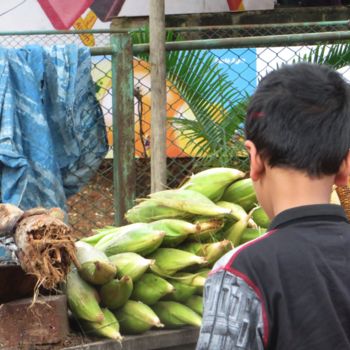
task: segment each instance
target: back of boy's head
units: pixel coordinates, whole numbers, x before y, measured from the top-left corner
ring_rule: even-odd
[[[303,64],[287,65],[270,73],[262,79],[248,106],[245,128],[246,138],[254,143],[258,152],[268,163],[272,167],[287,167],[305,172],[310,176],[316,176],[336,174],[350,147],[350,101],[348,85],[339,73],[326,66]]]

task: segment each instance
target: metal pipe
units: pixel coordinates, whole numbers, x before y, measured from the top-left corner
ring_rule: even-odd
[[[297,45],[314,44],[331,41],[350,40],[350,31],[339,31],[337,32],[311,33],[299,34],[290,34],[269,36],[247,37],[234,38],[214,39],[168,42],[164,45],[167,51],[192,50],[205,50],[225,48],[227,49],[232,48],[264,47],[285,46],[293,44]],[[149,52],[149,44],[137,44],[132,46],[134,54]]]
[[[111,36],[111,44],[114,53],[112,56],[112,106],[113,128],[113,186],[115,217],[115,225],[119,226],[125,223],[125,212],[133,206],[136,185],[135,180],[135,132],[134,115],[133,78],[133,66],[132,45],[130,35],[126,33]]]
[[[151,105],[151,191],[154,192],[160,191],[165,189],[167,184],[167,170],[166,157],[167,153],[166,140],[166,61],[165,42],[166,38],[165,29],[165,0],[150,0],[150,52],[151,74],[151,90],[152,94]]]
[[[65,35],[69,34],[73,35],[80,34],[108,34],[127,33],[131,30],[129,29],[119,29],[115,30],[107,29],[97,29],[93,30],[60,30],[58,31],[54,30],[32,31],[26,31],[4,32],[0,32],[0,36],[7,36],[26,35],[30,36],[35,35]]]
[[[96,56],[113,55],[115,53],[114,50],[113,46],[109,46],[111,47],[94,47],[90,48],[90,52],[92,56]]]
[[[182,27],[167,27],[166,29],[170,31],[181,32],[208,31],[209,30],[246,30],[271,29],[275,29],[295,27],[313,27],[317,26],[321,27],[332,26],[350,26],[350,20],[344,20],[342,21],[334,21],[312,22],[308,22],[286,23],[272,23],[261,24],[225,25],[202,26]]]

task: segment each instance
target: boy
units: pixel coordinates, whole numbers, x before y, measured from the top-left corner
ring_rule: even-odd
[[[259,202],[273,220],[266,234],[226,254],[214,267],[206,282],[203,322],[196,350],[232,350],[236,349],[257,350],[350,350],[350,227],[342,207],[329,204],[332,185],[346,185],[350,171],[350,104],[349,87],[338,73],[327,67],[308,64],[298,64],[283,67],[267,75],[260,83],[249,105],[246,123],[246,146],[250,156],[251,166],[250,175],[253,181]]]

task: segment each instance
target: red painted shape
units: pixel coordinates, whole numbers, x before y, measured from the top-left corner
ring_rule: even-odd
[[[60,30],[66,30],[71,28],[74,23],[92,4],[95,0],[37,0],[55,29]]]

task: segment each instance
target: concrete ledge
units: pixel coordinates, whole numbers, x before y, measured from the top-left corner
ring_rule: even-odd
[[[121,344],[115,341],[109,340],[100,340],[102,341],[61,349],[64,350],[156,350],[160,349],[169,350],[194,350],[197,342],[199,332],[198,328],[189,327],[176,330],[152,330],[142,335],[134,336],[125,336]]]

